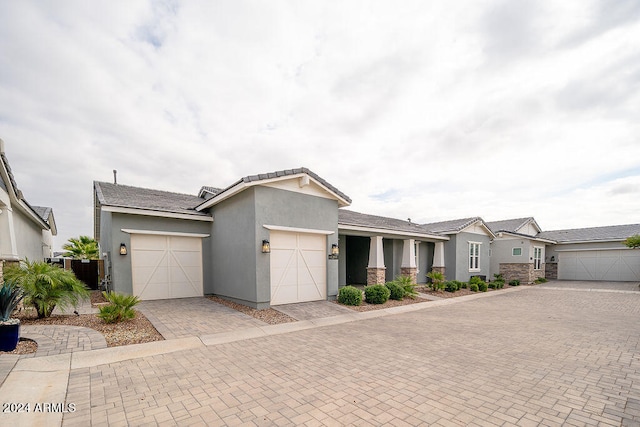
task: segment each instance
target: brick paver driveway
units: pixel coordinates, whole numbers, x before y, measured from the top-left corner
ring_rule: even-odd
[[[311,425],[617,425],[637,425],[640,421],[640,293],[590,292],[534,287],[484,298],[390,316],[235,342],[71,371],[67,401],[76,403],[76,412],[64,414],[63,425]]]

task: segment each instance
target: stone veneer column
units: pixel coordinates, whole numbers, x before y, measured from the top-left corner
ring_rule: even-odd
[[[446,270],[445,266],[444,253],[444,242],[436,242],[435,244],[433,262],[432,267],[432,271],[441,272],[444,276]]]
[[[386,268],[384,264],[384,258],[382,236],[372,236],[370,240],[369,263],[367,269],[367,285],[378,284],[384,284],[386,280],[385,281]]]
[[[407,239],[403,241],[403,255],[401,267],[401,275],[410,277],[413,283],[416,283],[417,275],[417,268],[415,260],[415,239]]]

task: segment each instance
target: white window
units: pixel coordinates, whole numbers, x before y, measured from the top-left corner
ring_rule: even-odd
[[[521,256],[522,254],[522,248],[513,248],[512,251],[512,255],[515,256]]]
[[[480,271],[480,247],[481,243],[475,242],[469,242],[469,271]]]
[[[542,252],[542,248],[540,247],[534,247],[534,270],[538,270],[541,269]]]

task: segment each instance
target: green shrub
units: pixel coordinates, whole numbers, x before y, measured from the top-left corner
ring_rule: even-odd
[[[463,289],[467,289],[469,285],[468,284],[467,282],[460,282],[460,288]]]
[[[8,322],[13,312],[25,295],[20,287],[9,281],[5,281],[0,287],[0,322]]]
[[[484,281],[481,278],[477,276],[470,277],[469,284],[474,284],[479,285],[479,284]]]
[[[518,279],[514,279],[509,282],[509,285],[514,286],[518,286],[520,285],[520,281]]]
[[[404,292],[404,295],[414,300],[418,293],[415,289],[416,284],[413,281],[410,276],[404,276],[400,275],[393,281],[403,288]]]
[[[478,290],[481,292],[487,292],[488,288],[488,286],[486,282],[482,281],[476,286],[478,286]]]
[[[504,283],[504,278],[502,274],[494,274],[494,277],[495,281],[503,281]]]
[[[469,290],[473,292],[478,292],[478,285],[475,283],[471,283],[467,286],[469,286]]]
[[[50,317],[56,305],[64,310],[71,306],[76,307],[79,301],[89,297],[89,290],[82,282],[78,280],[71,270],[65,270],[57,266],[40,261],[31,262],[26,259],[18,265],[11,266],[4,271],[4,279],[13,283],[23,289],[25,304],[33,306],[36,310],[38,318]]]
[[[454,281],[448,281],[444,283],[444,285],[445,291],[450,292],[452,293],[457,291],[458,289],[458,283],[457,283]]]
[[[389,289],[390,293],[390,299],[395,300],[402,300],[405,294],[404,288],[396,282],[392,281],[393,282],[388,282],[384,285]]]
[[[547,281],[547,279],[543,277],[539,277],[533,282],[537,284],[542,283],[546,283]]]
[[[99,308],[98,316],[106,323],[116,323],[125,320],[131,319],[135,317],[135,310],[132,308],[140,302],[139,297],[131,295],[119,294],[113,291],[107,292],[102,292],[104,298],[110,303]]]
[[[495,289],[497,288],[497,284],[494,280],[494,282],[491,282],[487,283],[488,288],[491,289]]]
[[[443,283],[445,278],[443,273],[438,271],[433,271],[432,269],[432,271],[426,274],[427,278],[431,279],[431,281],[429,285],[430,286],[432,290],[437,291],[444,289]]]
[[[389,298],[391,292],[386,286],[382,285],[373,285],[365,287],[365,298],[366,302],[373,304],[382,304],[386,302]]]
[[[462,289],[466,289],[466,283],[460,281],[454,280],[453,283],[455,283],[457,285],[457,289],[459,290]]]
[[[361,305],[363,297],[361,290],[351,285],[340,288],[338,296],[338,302],[345,305],[356,306]]]
[[[504,284],[505,284],[504,280],[495,280],[494,282],[496,285],[496,289],[500,289],[504,288]]]

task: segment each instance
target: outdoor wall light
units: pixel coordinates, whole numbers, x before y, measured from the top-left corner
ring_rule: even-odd
[[[271,252],[270,247],[270,242],[267,240],[262,240],[262,253],[269,253]]]
[[[127,255],[127,248],[125,244],[126,243],[121,243],[120,246],[120,255]]]
[[[331,255],[336,256],[340,255],[339,254],[339,248],[338,244],[333,243],[331,247]]]

